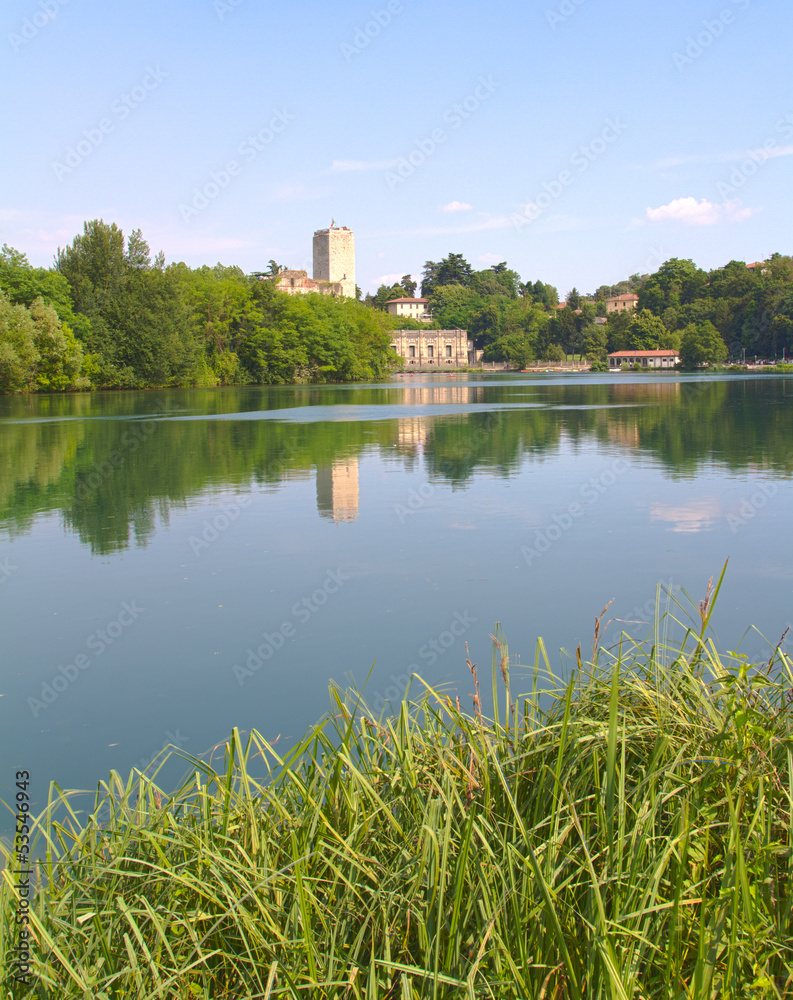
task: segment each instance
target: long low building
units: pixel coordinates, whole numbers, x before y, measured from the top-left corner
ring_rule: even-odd
[[[467,330],[462,329],[448,330],[397,330],[392,332],[392,348],[405,361],[405,366],[428,367],[463,367],[476,362],[473,341],[468,338]]]
[[[627,350],[610,353],[608,359],[610,370],[619,370],[623,364],[660,369],[670,369],[675,367],[680,361],[679,355],[672,349],[656,349],[654,350]]]

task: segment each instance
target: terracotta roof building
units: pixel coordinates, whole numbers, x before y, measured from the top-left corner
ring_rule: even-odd
[[[386,302],[386,311],[391,315],[406,317],[422,322],[431,322],[431,317],[427,310],[429,302],[429,298],[422,298],[400,297]]]
[[[613,352],[608,355],[609,369],[618,372],[623,364],[634,365],[651,368],[662,369],[669,369],[678,364],[680,359],[678,353],[671,349],[656,349],[652,350],[628,350]]]
[[[636,308],[638,301],[638,296],[632,293],[629,293],[605,299],[607,313],[626,311],[632,311]]]

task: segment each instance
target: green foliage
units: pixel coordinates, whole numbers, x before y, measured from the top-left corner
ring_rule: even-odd
[[[5,245],[0,252],[0,289],[6,293],[12,303],[20,304],[30,307],[37,298],[41,298],[48,305],[52,306],[60,319],[73,325],[75,321],[69,283],[61,274],[42,268],[34,268],[29,264],[25,255]]]
[[[599,360],[605,362],[607,355],[607,333],[605,325],[593,324],[587,330],[583,340],[582,348],[588,360]]]
[[[627,333],[625,349],[634,350],[650,350],[669,347],[670,334],[660,319],[649,311],[645,309],[629,314],[630,318],[627,327]]]
[[[656,274],[647,277],[639,289],[639,308],[648,310],[662,320],[667,330],[679,333],[693,323],[696,327],[709,322],[717,329],[728,348],[728,355],[739,358],[743,352],[765,358],[776,357],[793,350],[793,258],[774,253],[767,262],[750,268],[742,261],[735,260],[706,274],[689,260],[672,259],[661,266]],[[628,344],[609,344],[610,350],[623,349]]]
[[[698,268],[692,261],[673,258],[661,265],[658,271],[646,280],[639,291],[638,310],[648,310],[659,316],[667,307],[677,308],[692,302],[701,296],[708,284],[708,273]]]
[[[374,296],[370,296],[371,301],[370,303],[374,308],[385,311],[388,301],[395,299],[407,297],[411,297],[403,285],[396,283],[391,286],[388,286],[383,284],[379,286]]]
[[[37,298],[29,308],[34,327],[34,341],[39,357],[36,366],[35,382],[39,391],[58,391],[89,388],[90,382],[82,373],[83,350],[81,344],[76,340],[72,331],[66,324],[62,324],[54,308],[44,303],[43,299]]]
[[[636,273],[632,275],[627,279],[619,282],[614,285],[605,285],[601,286],[596,290],[594,298],[598,301],[605,303],[606,299],[626,294],[637,294],[646,282],[650,276]],[[598,315],[606,315],[605,310]]]
[[[554,362],[562,362],[565,358],[565,353],[561,346],[553,342],[546,350],[544,353],[544,358],[549,361]]]
[[[39,359],[39,354],[36,348],[36,329],[29,311],[24,306],[12,304],[6,294],[0,290],[0,392],[8,393],[21,391],[29,387],[35,378],[35,366]]]
[[[721,336],[711,322],[707,321],[698,325],[690,323],[682,332],[680,351],[681,365],[687,369],[693,369],[706,364],[718,364],[727,358],[727,349]]]
[[[206,266],[192,270],[182,262],[165,267],[162,253],[152,262],[149,246],[140,230],[133,230],[128,239],[116,225],[93,219],[66,249],[59,249],[53,271],[31,268],[24,254],[5,246],[0,254],[0,292],[5,291],[0,332],[0,391],[9,392],[29,388],[47,392],[70,388],[122,388],[359,380],[385,377],[391,369],[390,330],[405,323],[364,308],[361,303],[316,295],[293,297],[277,292],[272,281],[249,277],[238,267]],[[268,275],[275,278],[282,268],[271,260]],[[408,290],[398,286],[400,296]]]
[[[476,666],[471,667],[475,701],[470,713],[433,688],[406,700],[387,718],[368,706],[361,691],[332,688],[329,714],[284,756],[258,733],[231,732],[222,768],[174,750],[191,772],[180,788],[163,790],[156,782],[168,754],[143,773],[111,774],[85,813],[76,813],[71,793],[52,788],[51,803],[32,823],[32,852],[41,854],[41,883],[32,903],[36,963],[30,987],[13,985],[8,964],[2,984],[17,1000],[75,1000],[87,997],[349,997],[522,998],[657,997],[733,1000],[788,997],[793,986],[791,850],[791,724],[793,663],[776,649],[766,664],[750,664],[738,653],[721,654],[707,635],[713,596],[710,590],[699,607],[661,607],[647,641],[637,644],[624,635],[612,653],[601,649],[599,618],[589,662],[579,655],[564,681],[552,673],[542,641],[521,684],[499,626],[494,630],[492,717],[484,715]],[[8,877],[0,884],[0,954],[14,943],[17,896]],[[0,846],[10,870],[15,864],[8,845]]]
[[[0,289],[0,392],[9,393],[24,391],[59,391],[88,388],[91,384],[82,371],[83,350],[70,328],[60,320],[54,308],[39,297],[33,300],[29,309],[19,303],[12,303],[4,292]]]

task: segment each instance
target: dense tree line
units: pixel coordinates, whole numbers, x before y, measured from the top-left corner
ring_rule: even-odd
[[[737,260],[707,273],[691,261],[672,258],[651,275],[635,274],[617,284],[600,286],[593,295],[583,295],[573,287],[560,306],[556,288],[541,281],[525,282],[503,262],[483,271],[475,271],[461,255],[452,253],[439,262],[426,261],[421,287],[438,328],[466,328],[484,351],[485,360],[506,360],[522,368],[532,360],[559,360],[565,355],[579,355],[602,367],[609,351],[669,348],[679,352],[684,367],[753,357],[776,358],[793,356],[793,258],[775,253],[767,262],[751,266]],[[606,313],[606,298],[627,293],[639,295],[636,311]]]
[[[317,295],[289,296],[277,291],[274,281],[247,275],[238,267],[208,266],[192,269],[182,262],[166,266],[162,253],[153,258],[140,229],[126,237],[116,225],[94,219],[65,249],[59,249],[52,269],[33,268],[24,255],[6,246],[0,252],[0,392],[97,388],[133,388],[263,383],[270,384],[376,379],[388,375],[393,359],[389,336],[395,320],[356,301]]]
[[[94,219],[65,249],[59,249],[52,268],[32,268],[25,255],[5,245],[0,252],[0,392],[293,383],[379,379],[391,371],[390,331],[396,327],[420,327],[418,321],[386,315],[389,299],[414,296],[418,285],[409,274],[360,301],[316,295],[288,296],[276,289],[281,266],[271,260],[267,271],[247,276],[239,267],[167,265],[161,252],[153,258],[140,229],[126,237],[116,225]],[[689,260],[670,259],[651,275],[636,275],[587,296],[572,288],[561,305],[556,287],[540,281],[524,281],[505,261],[476,272],[461,254],[451,253],[440,261],[426,261],[420,285],[436,328],[466,328],[486,358],[524,367],[534,360],[554,361],[571,354],[588,358],[594,367],[604,367],[607,352],[662,348],[677,349],[686,368],[733,358],[793,356],[793,258],[775,254],[766,262],[751,267],[738,260],[707,273]],[[639,299],[636,311],[606,314],[605,299],[626,292],[635,292]]]

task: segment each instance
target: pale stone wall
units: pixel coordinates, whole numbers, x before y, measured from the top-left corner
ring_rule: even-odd
[[[321,282],[308,278],[306,270],[287,270],[281,271],[276,282],[277,289],[290,295],[314,293],[339,296],[343,293],[339,282]]]
[[[341,283],[342,294],[355,299],[355,253],[353,232],[347,226],[316,231],[313,238],[313,265],[314,279]]]
[[[404,360],[406,368],[411,366],[434,367],[442,369],[446,367],[461,367],[473,362],[473,343],[469,341],[467,331],[460,329],[453,330],[429,330],[425,331],[407,330],[392,331],[392,348]]]

